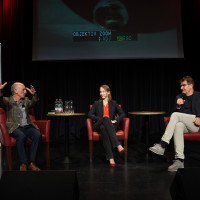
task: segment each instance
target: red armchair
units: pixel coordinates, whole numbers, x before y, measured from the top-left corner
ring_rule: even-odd
[[[125,154],[125,161],[127,161],[127,156],[128,138],[129,128],[130,122],[130,118],[123,118],[120,124],[120,130],[116,132],[116,134],[118,138],[118,140],[124,140],[124,148],[126,149]],[[89,153],[90,161],[92,164],[93,152],[93,141],[100,141],[101,139],[101,134],[97,132],[93,131],[93,127],[92,126],[93,122],[92,119],[88,118],[87,117],[86,122],[88,132],[89,148]],[[93,105],[90,105],[90,109],[92,106]]]
[[[193,132],[191,133],[185,133],[184,136],[184,140],[196,141],[200,141],[200,132]],[[164,117],[164,122],[166,128],[169,122],[170,118],[170,117]]]
[[[7,129],[5,124],[6,122],[6,113],[4,109],[2,108],[0,108],[0,134],[1,152],[1,162],[3,165],[4,161],[4,153],[6,148],[8,161],[9,170],[11,170],[13,169],[12,160],[12,153],[11,148],[14,146],[16,146],[16,140],[12,137],[10,137]],[[34,110],[33,108],[29,110],[29,114],[30,118],[39,128],[42,135],[42,143],[46,143],[46,162],[47,166],[50,166],[50,153],[49,149],[50,133],[50,120],[35,120],[35,115]],[[31,140],[29,138],[27,141],[27,145],[29,145],[31,144]]]
[[[184,140],[196,141],[200,141],[200,132],[193,132],[191,133],[185,133],[184,136]],[[164,124],[166,128],[168,124],[169,123],[170,117],[164,117]],[[170,161],[171,159],[171,150],[169,149],[167,153],[167,160]]]

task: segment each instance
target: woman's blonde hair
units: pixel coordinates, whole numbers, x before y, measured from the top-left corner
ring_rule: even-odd
[[[107,92],[109,92],[108,97],[108,101],[111,101],[112,99],[111,91],[109,86],[105,84],[103,85],[101,85],[100,88],[102,88]],[[101,95],[99,100],[101,101],[102,100],[101,97]]]

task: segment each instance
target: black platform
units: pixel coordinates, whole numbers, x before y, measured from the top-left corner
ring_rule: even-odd
[[[186,168],[182,169],[178,169],[178,170],[175,176],[172,184],[170,189],[171,195],[173,200],[195,200],[200,199],[200,189],[199,191],[200,183],[200,168]]]
[[[24,200],[31,199],[31,200],[36,199],[64,199],[75,200],[79,199],[79,192],[76,171],[68,170],[56,171],[48,170],[46,171],[40,171],[36,172],[30,171],[23,172],[17,171],[4,171],[1,178],[0,183],[0,195],[6,199],[20,199]]]

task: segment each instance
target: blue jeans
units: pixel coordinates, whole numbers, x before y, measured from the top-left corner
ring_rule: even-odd
[[[28,161],[25,149],[25,145],[28,137],[29,138],[33,141],[32,142],[30,149],[30,162],[35,162],[37,151],[39,145],[41,141],[41,134],[39,130],[30,125],[29,126],[21,127],[18,128],[11,133],[10,136],[15,138],[16,140],[16,144],[20,161],[22,163],[28,164]]]

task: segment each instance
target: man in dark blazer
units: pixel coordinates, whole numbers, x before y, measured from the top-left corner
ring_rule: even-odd
[[[194,82],[191,76],[184,76],[180,81],[180,87],[182,91],[182,94],[177,95],[175,103],[176,111],[172,113],[169,123],[161,139],[160,143],[156,144],[152,147],[149,148],[149,150],[159,155],[164,155],[165,148],[167,144],[169,144],[170,141],[173,136],[174,139],[175,159],[173,164],[172,165],[168,167],[168,171],[173,172],[177,171],[179,167],[180,168],[184,168],[184,139],[183,134],[189,132],[195,132],[199,131],[200,125],[200,92],[198,92],[194,91]]]

